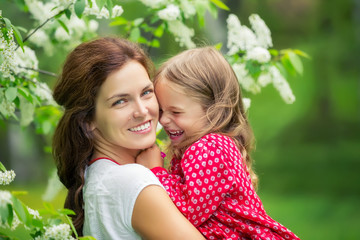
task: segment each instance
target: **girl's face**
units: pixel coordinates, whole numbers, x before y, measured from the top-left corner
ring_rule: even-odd
[[[205,116],[205,112],[200,104],[191,98],[175,84],[165,79],[161,79],[156,85],[155,91],[160,105],[160,122],[170,139],[174,147],[185,139],[194,135],[194,133],[204,127],[206,123]]]
[[[90,126],[94,132],[96,145],[104,146],[117,151],[121,149],[130,149],[136,151],[147,148],[154,144],[156,137],[156,128],[158,121],[159,110],[157,100],[154,92],[154,88],[144,67],[136,61],[130,61],[120,69],[110,74],[100,88],[98,94],[96,101],[96,109],[94,119]]]

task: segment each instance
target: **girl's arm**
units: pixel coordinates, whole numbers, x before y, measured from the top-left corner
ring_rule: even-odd
[[[178,164],[177,168],[181,168],[182,171],[168,173],[165,168],[157,167],[150,169],[158,178],[168,193],[171,199],[177,207],[192,224],[197,227],[207,220],[218,208],[229,192],[236,188],[237,183],[231,167],[229,167],[228,159],[221,146],[213,143],[200,141],[188,148],[180,162],[174,164]]]
[[[145,239],[167,240],[188,239],[206,239],[198,231],[179,211],[169,197],[165,190],[158,186],[154,185],[151,185],[143,189],[136,200],[132,216],[132,225],[136,232],[140,234]]]

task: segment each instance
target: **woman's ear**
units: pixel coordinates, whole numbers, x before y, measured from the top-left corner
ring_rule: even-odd
[[[94,122],[92,121],[87,123],[86,122],[87,128],[87,129],[91,132],[95,130],[96,126]]]

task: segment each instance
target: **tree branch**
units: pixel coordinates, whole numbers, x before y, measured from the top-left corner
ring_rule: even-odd
[[[35,29],[28,35],[24,38],[23,43],[27,41],[32,35],[42,27],[48,22],[53,19],[60,14],[70,7],[73,3],[70,4],[70,5],[63,10],[59,12],[53,16],[47,19],[40,25]],[[15,50],[16,51],[20,46],[18,45]]]
[[[30,70],[41,73],[47,75],[54,77],[56,77],[57,79],[58,75],[52,72],[50,72],[45,70],[30,68],[29,67],[17,66],[24,69]]]

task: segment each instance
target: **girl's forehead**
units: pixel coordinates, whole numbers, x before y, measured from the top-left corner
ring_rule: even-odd
[[[155,86],[155,89],[159,90],[159,89],[163,90],[172,91],[177,92],[175,93],[186,95],[186,89],[182,86],[171,81],[166,78],[162,78],[158,80]]]

